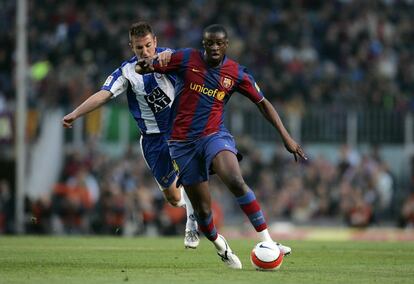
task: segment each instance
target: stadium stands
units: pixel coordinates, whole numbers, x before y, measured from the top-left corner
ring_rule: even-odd
[[[407,197],[412,185],[410,169],[401,182],[399,173],[390,170],[388,161],[379,155],[375,146],[364,152],[357,147],[360,143],[380,145],[385,144],[412,146],[414,132],[411,115],[414,109],[414,45],[413,1],[357,1],[347,0],[325,1],[204,1],[140,1],[139,6],[136,1],[68,1],[40,0],[30,2],[29,37],[30,83],[28,101],[31,111],[29,142],[33,142],[40,130],[43,111],[52,108],[71,109],[100,87],[107,75],[131,54],[128,45],[127,31],[130,24],[138,20],[147,20],[154,26],[160,45],[175,48],[200,45],[200,30],[209,23],[220,22],[228,26],[232,40],[229,55],[250,68],[266,96],[282,111],[284,118],[299,117],[300,128],[297,133],[304,143],[328,143],[345,146],[350,140],[354,145],[338,147],[336,162],[321,156],[314,157],[307,163],[296,165],[278,148],[270,158],[255,148],[255,142],[270,142],[274,137],[267,128],[257,127],[249,116],[258,114],[251,111],[246,99],[231,105],[244,113],[246,123],[239,129],[237,141],[245,157],[242,165],[247,181],[255,191],[270,220],[288,220],[298,224],[318,223],[341,224],[358,227],[388,224],[412,225],[412,216],[408,209],[411,203]],[[82,151],[73,151],[73,137],[68,133],[66,140],[68,148],[61,178],[49,195],[28,201],[27,208],[29,233],[117,233],[138,234],[155,227],[161,232],[171,232],[177,229],[166,229],[172,222],[163,207],[164,203],[139,154],[132,145],[122,155],[110,156],[95,140],[112,136],[104,129],[112,129],[99,116],[86,121]],[[19,82],[14,82],[15,2],[6,1],[0,10],[0,118],[10,116],[15,110],[15,87]],[[0,175],[0,233],[13,231],[10,222],[11,207],[10,189],[14,186]],[[222,188],[214,186],[214,194],[227,202],[220,204],[227,222],[237,223],[239,212]],[[0,152],[0,159],[10,159],[10,139],[1,140],[5,146]],[[232,127],[238,127],[234,117],[228,117]],[[111,104],[124,104],[126,100],[120,99]],[[75,194],[68,194],[76,187]],[[110,110],[121,108],[117,105]]]

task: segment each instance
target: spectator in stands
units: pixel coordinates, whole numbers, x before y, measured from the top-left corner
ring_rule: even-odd
[[[53,211],[57,216],[62,229],[62,233],[75,234],[87,233],[89,229],[89,213],[93,205],[90,194],[85,184],[84,174],[79,171],[76,175],[70,178],[65,182],[56,185],[53,192]]]
[[[414,228],[414,193],[411,193],[411,194],[404,202],[401,210],[399,223],[401,227],[405,227]]]
[[[12,219],[13,213],[13,206],[12,202],[13,202],[12,198],[9,184],[6,180],[2,179],[0,179],[0,233],[12,233],[13,231]]]

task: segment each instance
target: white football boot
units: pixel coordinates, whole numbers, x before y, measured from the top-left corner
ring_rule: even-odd
[[[199,232],[196,230],[185,230],[184,244],[185,248],[188,248],[195,249],[198,247],[200,240],[199,236]]]
[[[276,244],[281,252],[285,255],[283,256],[287,256],[291,254],[292,250],[290,247],[282,245],[281,243],[276,242]]]
[[[222,239],[224,241],[225,245],[225,250],[223,251],[217,251],[218,256],[219,256],[224,263],[225,264],[230,268],[235,269],[242,269],[242,264],[238,257],[232,251],[224,237],[220,235],[217,236]]]

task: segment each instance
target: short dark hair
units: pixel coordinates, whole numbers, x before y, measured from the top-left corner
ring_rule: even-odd
[[[129,36],[132,37],[132,36],[143,37],[149,34],[150,34],[154,35],[152,29],[152,28],[147,22],[141,21],[132,24],[129,29]]]
[[[225,36],[226,39],[228,36],[226,28],[222,25],[218,24],[213,24],[206,27],[203,32],[203,36],[207,33],[223,33]]]

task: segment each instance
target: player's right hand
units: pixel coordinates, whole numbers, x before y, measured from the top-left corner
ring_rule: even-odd
[[[139,74],[143,74],[153,72],[152,61],[152,59],[140,59],[137,62],[136,66],[135,64],[135,72]]]
[[[72,128],[72,125],[75,120],[76,120],[76,116],[72,113],[70,113],[65,116],[64,116],[62,120],[62,124],[64,128]]]

